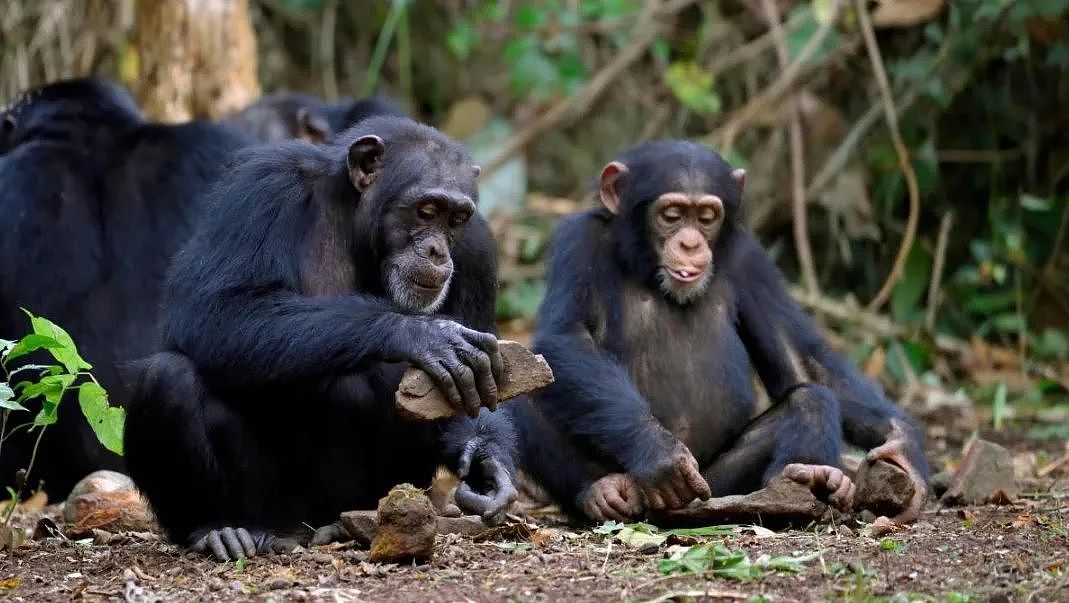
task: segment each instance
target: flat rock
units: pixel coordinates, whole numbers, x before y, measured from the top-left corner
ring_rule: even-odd
[[[362,510],[342,513],[341,518],[342,523],[352,538],[359,544],[365,547],[370,546],[378,531],[377,511]],[[440,516],[436,517],[435,534],[459,534],[465,536],[473,536],[487,531],[490,527],[478,515],[466,515],[468,516],[452,517]]]
[[[906,471],[895,465],[883,460],[871,461],[863,461],[858,470],[856,482],[857,487],[854,508],[868,510],[879,516],[894,517],[907,508],[915,492],[915,486]]]
[[[378,530],[372,541],[369,557],[371,561],[392,563],[427,562],[433,557],[436,528],[436,513],[430,499],[418,488],[410,484],[401,484],[391,489],[379,502],[377,514]]]
[[[553,373],[543,356],[534,354],[520,343],[507,340],[499,340],[499,347],[503,362],[503,370],[502,383],[499,389],[499,399],[502,401],[549,386],[554,380]],[[430,376],[416,368],[410,368],[405,371],[395,396],[396,405],[403,416],[412,419],[432,420],[454,416],[456,410],[436,386]]]
[[[821,518],[829,507],[817,498],[808,487],[784,477],[777,477],[764,488],[749,494],[713,498],[706,501],[694,501],[685,508],[654,513],[653,524],[666,527],[713,525],[720,523],[752,523],[767,526],[783,527],[791,525],[802,525]]]
[[[64,521],[69,527],[70,534],[75,536],[91,534],[95,528],[115,532],[129,531],[140,532],[148,532],[156,529],[156,524],[145,502],[129,477],[114,471],[101,470],[90,474],[76,484],[67,498],[63,512]]]
[[[1018,493],[1015,477],[1013,457],[1007,449],[995,443],[978,439],[973,442],[964,458],[950,479],[947,490],[940,499],[944,505],[976,505],[991,502],[1004,502],[1013,500]]]

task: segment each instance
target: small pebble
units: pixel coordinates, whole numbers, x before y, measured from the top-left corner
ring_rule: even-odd
[[[854,531],[848,526],[844,524],[840,524],[837,529],[838,533],[842,536],[847,537],[851,537],[855,536]]]
[[[208,581],[208,587],[210,591],[214,592],[222,590],[225,586],[224,582],[220,578],[214,577]]]
[[[315,562],[324,564],[328,564],[332,562],[334,558],[332,555],[325,553],[314,553],[309,557]]]
[[[266,582],[265,588],[269,590],[278,590],[287,588],[291,585],[291,581],[289,579],[282,577],[276,577]]]
[[[230,582],[228,586],[230,590],[236,592],[240,592],[243,590],[244,586],[242,582],[236,580]]]

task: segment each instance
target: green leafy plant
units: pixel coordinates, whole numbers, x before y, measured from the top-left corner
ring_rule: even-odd
[[[667,559],[658,560],[657,568],[664,575],[677,573],[692,574],[711,574],[718,577],[741,580],[757,578],[767,572],[782,571],[797,573],[803,571],[805,563],[815,558],[816,554],[797,557],[763,555],[756,560],[751,561],[746,551],[732,551],[721,543],[707,543],[679,549]]]
[[[71,336],[59,326],[44,318],[24,310],[30,319],[31,332],[17,341],[0,340],[0,407],[3,413],[0,425],[0,455],[5,440],[20,429],[37,430],[37,437],[29,466],[17,484],[18,491],[8,490],[13,498],[17,498],[32,467],[37,448],[47,428],[57,422],[59,407],[68,392],[76,391],[79,407],[100,443],[107,449],[117,454],[123,454],[122,437],[125,414],[123,409],[110,406],[106,392],[89,370],[93,367],[81,357]],[[39,351],[46,351],[56,363],[50,364],[28,364],[12,367],[11,362]],[[31,406],[37,409],[31,420],[13,425],[24,412],[27,419],[32,412]]]

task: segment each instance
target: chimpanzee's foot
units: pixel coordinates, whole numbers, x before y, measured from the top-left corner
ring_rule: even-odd
[[[919,471],[910,460],[907,450],[910,443],[904,438],[892,436],[882,445],[869,451],[866,459],[870,461],[883,460],[902,468],[907,474],[914,485],[914,494],[907,506],[896,516],[890,519],[898,523],[907,523],[916,520],[920,513],[928,496],[928,484]]]
[[[227,526],[221,528],[196,530],[190,537],[190,549],[201,554],[213,557],[219,561],[227,562],[244,557],[251,558],[260,553],[291,553],[299,544],[295,539],[282,537],[263,530],[252,530]]]
[[[793,463],[786,466],[781,474],[794,481],[807,486],[822,500],[826,500],[833,506],[841,511],[849,511],[852,506],[856,488],[851,479],[841,470],[833,466]]]

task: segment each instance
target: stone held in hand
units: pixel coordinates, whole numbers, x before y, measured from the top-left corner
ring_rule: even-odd
[[[704,501],[694,501],[689,505],[680,509],[653,512],[652,523],[662,527],[712,525],[720,523],[755,523],[760,525],[781,527],[793,525],[802,525],[821,518],[829,507],[817,498],[808,486],[779,475],[764,488],[746,495],[737,495],[714,498]]]
[[[95,529],[102,529],[113,532],[131,531],[136,532],[149,532],[156,529],[156,524],[143,498],[129,477],[119,472],[104,470],[100,470],[90,474],[76,484],[67,498],[63,512],[64,522],[68,525],[70,533],[75,536],[88,535]]]
[[[907,509],[915,492],[915,486],[906,471],[894,464],[883,460],[869,461],[862,461],[858,470],[856,483],[857,487],[854,506],[856,510],[868,510],[879,516],[893,517]]]
[[[1006,448],[988,441],[977,439],[970,446],[968,452],[950,479],[947,490],[939,500],[945,505],[977,505],[992,502],[1009,502],[1016,498],[1018,493],[1015,477],[1013,459],[1011,454]]]
[[[436,512],[429,498],[419,488],[407,483],[393,487],[379,502],[377,513],[378,530],[372,541],[369,558],[374,562],[405,563],[412,562],[423,563],[428,561],[433,557],[436,527]]]
[[[546,387],[554,381],[553,373],[543,356],[534,354],[520,343],[508,340],[499,340],[499,348],[503,362],[503,382],[499,388],[499,399],[502,401]],[[421,370],[413,367],[405,371],[395,396],[396,406],[404,417],[416,419],[432,420],[450,417],[458,412],[435,385],[431,377]]]

